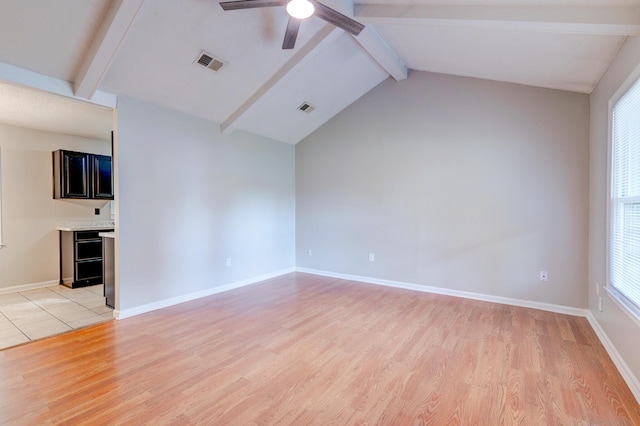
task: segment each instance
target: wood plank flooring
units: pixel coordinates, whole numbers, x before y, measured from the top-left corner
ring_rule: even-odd
[[[444,424],[477,425],[640,425],[640,407],[584,318],[509,306],[389,288],[296,273],[251,286],[120,321],[112,321],[0,352],[0,424],[37,425],[46,424],[93,425],[113,424],[312,425],[391,425]]]

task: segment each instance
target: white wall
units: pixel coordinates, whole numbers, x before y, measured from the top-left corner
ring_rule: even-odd
[[[59,246],[58,233],[55,229],[56,222],[75,220],[106,220],[110,218],[110,208],[102,208],[100,216],[94,216],[94,208],[106,206],[107,202],[88,200],[54,200],[52,194],[52,150],[63,149],[110,155],[111,149],[111,142],[90,139],[0,124],[0,146],[2,150],[1,167],[2,179],[2,203],[3,241],[6,246],[0,249],[0,290],[20,286],[51,282],[59,280]]]
[[[387,80],[296,146],[296,188],[297,266],[312,269],[580,308],[587,308],[588,159],[589,101],[586,95],[474,79],[417,72],[412,72],[406,81]],[[548,283],[539,282],[539,270],[549,271]],[[375,262],[368,262],[369,252],[375,253]]]
[[[228,136],[221,135],[217,124],[126,98],[118,98],[118,172],[120,267],[120,311],[132,309],[293,267],[295,238],[294,150],[294,146],[239,132]],[[232,266],[226,267],[227,257],[232,258]]]
[[[598,309],[598,297],[596,293],[596,282],[604,286],[607,282],[606,260],[608,256],[607,249],[607,222],[606,218],[608,174],[608,104],[613,95],[640,64],[640,37],[632,37],[627,39],[620,52],[591,95],[590,188],[590,204],[589,208],[590,220],[589,257],[589,308],[637,379],[640,380],[640,327],[602,291],[604,305],[602,313]]]

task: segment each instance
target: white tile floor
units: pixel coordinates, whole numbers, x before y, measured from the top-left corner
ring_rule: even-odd
[[[0,349],[2,349],[100,322],[106,321],[113,318],[113,311],[105,305],[102,285],[73,289],[60,285],[49,287],[0,295]]]

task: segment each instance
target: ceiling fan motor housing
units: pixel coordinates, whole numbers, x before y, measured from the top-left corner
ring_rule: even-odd
[[[282,49],[292,49],[295,45],[301,20],[313,16],[320,18],[353,35],[356,36],[364,29],[364,25],[337,11],[314,0],[237,0],[233,1],[225,1],[220,3],[221,8],[226,11],[255,8],[282,6],[286,6],[287,13],[290,15],[286,30]]]

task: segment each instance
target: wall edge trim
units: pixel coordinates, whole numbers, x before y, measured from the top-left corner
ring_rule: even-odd
[[[576,316],[586,317],[589,311],[585,309],[553,304],[504,297],[443,288],[389,280],[346,274],[337,273],[326,271],[303,268],[296,268],[296,272],[299,272],[366,283],[410,290],[451,296],[495,303],[542,310],[558,313]]]
[[[640,380],[635,376],[630,368],[609,338],[604,330],[591,311],[589,311],[586,317],[588,321],[621,375],[639,404],[640,404]]]
[[[51,280],[47,281],[41,282],[21,285],[3,288],[0,288],[0,294],[5,294],[36,289],[49,287],[52,286],[59,285],[59,280]]]
[[[218,286],[209,288],[203,290],[150,303],[127,309],[114,311],[114,318],[119,320],[139,315],[160,309],[224,292],[243,287],[283,275],[294,272],[296,268],[292,267],[277,271]]]
[[[585,317],[591,326],[634,396],[640,404],[640,380],[636,377],[615,347],[590,310],[564,306],[489,295],[415,284],[332,272],[298,267],[294,270],[298,272],[371,284],[450,296],[516,306],[543,310],[563,314]]]

